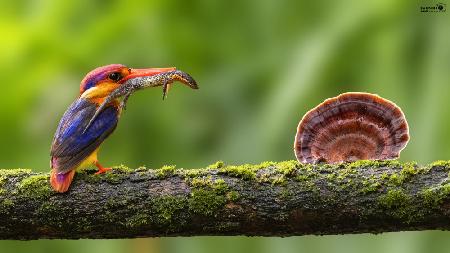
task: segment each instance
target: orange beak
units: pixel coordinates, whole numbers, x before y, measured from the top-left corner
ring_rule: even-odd
[[[152,76],[155,75],[176,70],[176,68],[175,67],[171,67],[169,68],[157,68],[137,69],[129,69],[130,73],[130,74],[126,76],[122,79],[120,83],[124,83],[129,80],[135,78]]]

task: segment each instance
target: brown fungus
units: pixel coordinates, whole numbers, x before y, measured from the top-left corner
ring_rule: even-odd
[[[409,139],[408,125],[402,110],[395,104],[377,95],[367,93],[349,92],[327,100],[305,114],[298,126],[294,146],[296,157],[300,163],[338,163],[359,160],[385,160],[398,158],[400,152],[406,145]]]

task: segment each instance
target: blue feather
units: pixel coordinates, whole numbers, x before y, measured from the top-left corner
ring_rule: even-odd
[[[91,115],[88,113],[78,113],[73,115],[73,118],[70,119],[66,128],[62,132],[58,141],[62,142],[65,140],[73,139],[69,148],[69,150],[77,150],[84,147],[88,145],[101,136],[105,132],[113,126],[117,125],[117,109],[110,107],[108,107],[100,113],[96,120],[92,124],[84,134],[83,131],[89,121],[90,117],[85,117]]]
[[[56,158],[55,163],[61,171],[65,171],[71,167],[76,166],[89,156],[92,152],[96,150],[101,143],[113,132],[117,125],[118,121],[119,113],[117,108],[113,106],[109,106],[104,109],[93,122],[86,132],[82,133],[97,109],[97,105],[83,98],[78,98],[68,109],[62,118],[54,137],[51,154],[53,158]]]

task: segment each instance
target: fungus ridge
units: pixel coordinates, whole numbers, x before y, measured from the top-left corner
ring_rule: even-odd
[[[328,99],[305,114],[298,126],[294,146],[296,157],[301,163],[315,163],[319,162],[336,163],[360,160],[385,160],[399,157],[400,152],[406,145],[409,139],[409,129],[404,115],[400,108],[392,102],[370,93],[352,93],[343,93],[337,97]]]

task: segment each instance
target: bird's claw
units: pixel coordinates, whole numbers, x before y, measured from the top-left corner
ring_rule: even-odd
[[[104,169],[100,169],[95,173],[93,174],[96,175],[97,175],[105,173],[113,169],[111,168],[102,168]]]

